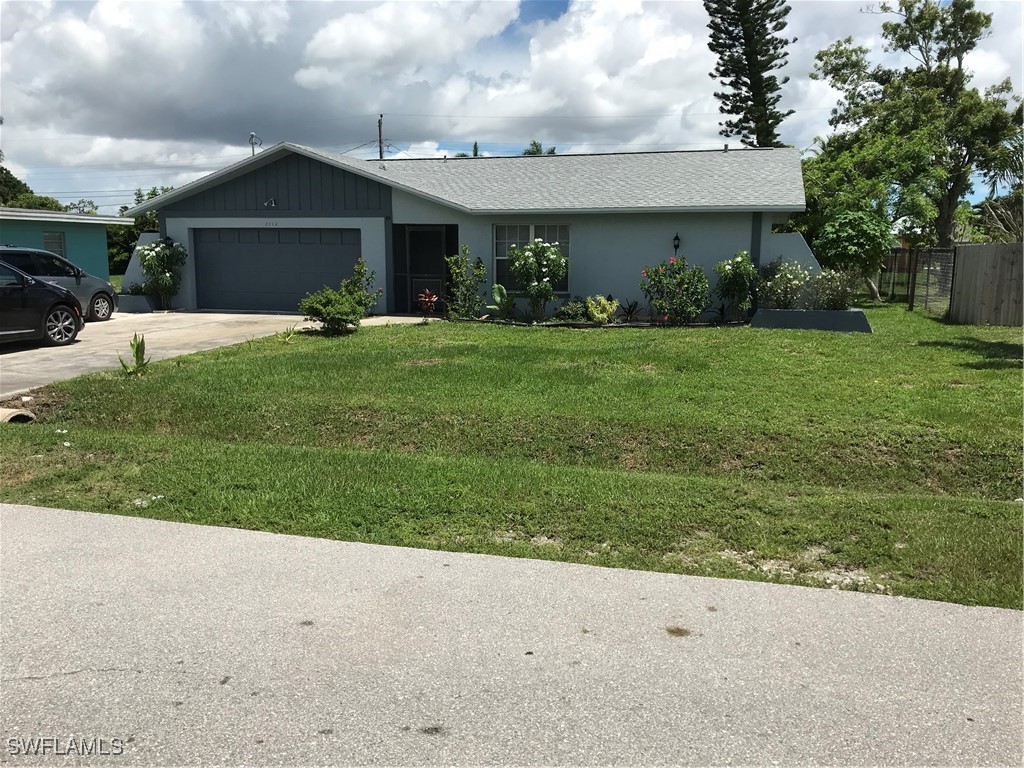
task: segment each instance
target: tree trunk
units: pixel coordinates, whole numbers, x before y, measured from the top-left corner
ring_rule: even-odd
[[[869,292],[870,296],[873,301],[880,301],[881,299],[878,287],[870,277],[865,276],[864,279]]]

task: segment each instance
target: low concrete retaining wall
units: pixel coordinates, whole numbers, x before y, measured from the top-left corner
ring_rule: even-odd
[[[859,309],[841,310],[790,310],[758,309],[751,320],[751,327],[805,330],[816,330],[840,332],[860,332],[871,333],[872,329],[863,311]]]

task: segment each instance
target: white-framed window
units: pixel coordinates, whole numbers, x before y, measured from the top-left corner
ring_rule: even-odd
[[[564,224],[524,225],[522,224],[494,225],[494,269],[495,281],[510,289],[521,288],[509,271],[507,254],[509,249],[514,246],[522,247],[537,238],[549,243],[558,243],[559,250],[569,261],[569,268],[564,278],[553,286],[556,294],[569,295],[569,274],[572,268],[570,248],[570,225]]]
[[[63,257],[65,256],[65,233],[61,231],[56,232],[43,232],[43,250],[49,251]]]

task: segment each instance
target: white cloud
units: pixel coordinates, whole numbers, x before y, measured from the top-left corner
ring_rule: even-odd
[[[75,200],[88,190],[110,190],[111,206],[119,191],[180,182],[246,156],[249,131],[257,131],[267,147],[283,139],[343,151],[375,140],[377,113],[383,113],[385,139],[416,156],[449,156],[479,140],[483,153],[517,153],[533,138],[565,152],[719,147],[725,140],[719,134],[712,55],[707,48],[707,16],[700,2],[572,2],[563,16],[521,23],[518,3],[214,2],[6,2],[0,3],[0,85],[4,122],[0,135],[7,165],[41,193]],[[878,35],[882,18],[859,11],[867,0],[819,2],[793,1],[786,36],[800,38],[792,45],[781,107],[798,110],[782,124],[782,140],[804,147],[828,131],[827,119],[836,96],[826,84],[808,79],[816,52],[846,34],[871,47],[873,59],[896,63],[894,55],[882,53]],[[1022,4],[980,2],[979,7],[996,15],[991,34],[968,59],[979,88],[1012,76],[1018,93],[1022,85]]]
[[[348,13],[331,20],[312,37],[305,49],[305,57],[312,65],[296,73],[296,81],[307,87],[333,83],[332,76],[343,70],[349,76],[380,75],[414,71],[421,67],[436,67],[450,62],[485,39],[500,34],[516,17],[519,4],[506,2],[460,2],[454,3],[424,2],[386,2],[363,11]]]

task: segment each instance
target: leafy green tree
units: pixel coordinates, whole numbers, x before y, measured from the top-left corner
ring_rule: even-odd
[[[545,149],[540,141],[534,140],[531,141],[529,146],[522,151],[522,156],[556,155],[556,148],[553,146]]]
[[[1024,132],[1018,123],[1015,133],[1003,143],[999,150],[991,155],[982,166],[982,171],[989,186],[987,198],[976,207],[978,224],[989,240],[996,242],[1021,242],[1024,238]],[[1007,190],[1000,195],[1002,189]]]
[[[24,192],[15,197],[7,203],[8,207],[16,208],[46,210],[58,212],[65,212],[65,207],[58,200],[52,197],[39,195],[29,192]]]
[[[159,232],[158,212],[153,211],[134,216],[134,225],[129,227],[118,225],[107,226],[108,263],[111,274],[124,274],[139,237],[143,232]],[[138,205],[163,193],[170,191],[172,187],[153,187],[145,193],[140,187],[135,191],[133,205]],[[119,215],[124,215],[131,206],[122,205],[119,209]]]
[[[11,200],[23,194],[31,194],[32,190],[28,185],[16,177],[5,167],[0,164],[0,205],[4,206],[8,206]]]
[[[64,208],[70,212],[74,212],[86,214],[95,214],[98,210],[96,203],[92,200],[82,198],[75,202],[69,204]]]
[[[887,218],[872,211],[850,210],[836,214],[824,226],[817,240],[815,253],[823,266],[837,270],[853,272],[868,280],[872,295],[876,301],[879,297],[877,289],[869,279],[881,269],[887,255],[891,250],[893,238],[890,224]]]
[[[783,0],[704,0],[704,6],[711,19],[707,27],[711,30],[709,49],[718,56],[718,63],[709,76],[719,81],[726,90],[713,94],[720,102],[720,113],[734,117],[720,124],[722,135],[726,137],[738,136],[745,146],[772,147],[784,146],[779,140],[778,127],[794,110],[783,112],[778,109],[781,86],[788,82],[788,76],[780,80],[772,72],[783,67],[788,59],[787,44],[796,41],[779,35],[786,27],[790,6]]]
[[[953,245],[956,211],[961,201],[972,189],[972,175],[986,167],[1021,122],[1021,105],[1011,110],[1008,97],[1013,88],[1008,80],[981,93],[968,85],[973,75],[964,67],[965,57],[986,36],[992,15],[975,10],[973,0],[954,0],[942,4],[936,0],[899,0],[898,6],[883,2],[880,11],[896,18],[881,23],[886,52],[902,53],[912,64],[901,68],[870,64],[868,48],[853,45],[850,37],[818,52],[813,78],[825,80],[842,94],[830,120],[851,152],[873,154],[880,145],[887,144],[900,162],[889,175],[899,189],[894,199],[904,206],[916,206],[916,227],[931,234],[931,241],[944,248]],[[909,157],[894,142],[911,144],[915,156]],[[900,217],[890,208],[891,221]]]
[[[472,149],[472,157],[479,157],[479,150],[478,143],[474,141]],[[455,154],[455,158],[466,158],[470,157],[470,154],[465,152],[460,152]]]

